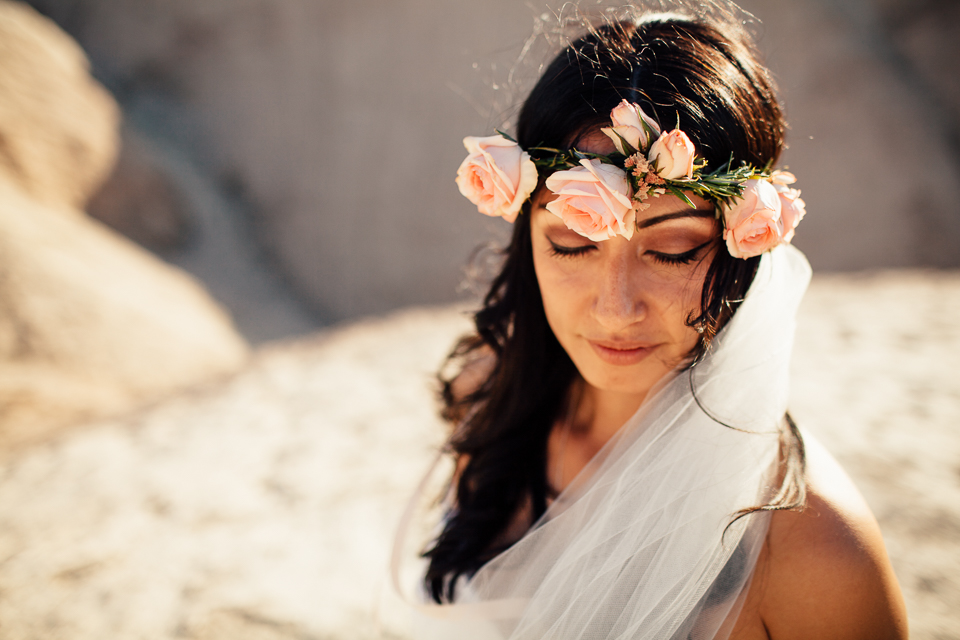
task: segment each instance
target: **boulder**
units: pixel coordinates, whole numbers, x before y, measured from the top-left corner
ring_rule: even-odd
[[[80,208],[109,170],[117,150],[117,107],[107,92],[90,78],[82,51],[51,22],[23,5],[0,1],[0,449],[41,439],[57,427],[125,410],[159,398],[171,392],[236,370],[246,360],[248,347],[234,329],[230,319],[193,279],[86,216]]]
[[[88,214],[194,276],[229,312],[238,330],[251,343],[309,333],[319,325],[282,279],[265,264],[247,215],[238,199],[229,195],[177,147],[128,121],[121,127],[121,150],[114,172],[87,205]]]
[[[427,0],[364,1],[338,5],[300,0],[32,0],[70,27],[104,74],[126,88],[125,109],[155,119],[158,128],[198,157],[209,176],[228,183],[248,201],[264,245],[301,296],[328,321],[382,311],[396,306],[453,299],[468,251],[484,240],[508,233],[508,225],[479,216],[453,185],[454,172],[465,153],[459,141],[466,135],[484,135],[508,121],[540,59],[536,46],[517,61],[536,19],[527,4],[506,0],[467,4]],[[919,3],[908,0],[799,0],[792,2],[743,1],[762,20],[761,45],[778,78],[791,125],[785,162],[797,174],[809,213],[796,239],[817,269],[846,270],[883,266],[960,265],[960,162],[947,134],[960,123],[932,116],[931,95],[916,80],[941,88],[944,102],[956,93],[956,64],[941,46],[953,43],[960,15],[947,0]],[[892,36],[887,24],[904,24]]]
[[[116,132],[120,112],[112,98],[90,75],[87,58],[81,48],[52,22],[23,3],[0,1],[0,158],[0,174],[41,203],[81,208],[112,167],[117,151]]]
[[[135,407],[173,391],[235,370],[246,360],[247,346],[233,328],[230,319],[193,279],[106,228],[76,212],[42,205],[9,186],[0,183],[0,448],[38,439],[58,426]]]
[[[170,175],[155,159],[156,153],[151,147],[150,142],[129,125],[121,129],[120,153],[113,171],[105,182],[89,201],[86,210],[89,215],[148,249],[167,255],[184,247],[190,238],[190,224],[191,212],[186,198]]]

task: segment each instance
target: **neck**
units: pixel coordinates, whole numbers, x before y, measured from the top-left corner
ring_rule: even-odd
[[[598,389],[581,380],[580,399],[574,422],[582,437],[587,438],[596,444],[597,448],[602,447],[636,412],[645,398],[645,394],[628,394]]]

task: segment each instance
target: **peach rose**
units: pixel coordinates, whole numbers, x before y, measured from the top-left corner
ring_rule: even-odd
[[[581,166],[553,173],[546,179],[546,187],[558,197],[545,205],[547,210],[563,220],[568,228],[594,241],[600,241],[620,235],[630,240],[635,229],[635,213],[632,206],[630,185],[624,170],[596,159],[580,159]]]
[[[800,191],[787,186],[793,184],[796,180],[792,173],[784,171],[774,171],[771,176],[771,181],[780,198],[781,206],[781,219],[783,231],[783,242],[789,243],[794,236],[796,227],[805,215],[805,203],[800,197]]]
[[[629,103],[625,99],[611,111],[611,119],[613,127],[601,128],[601,131],[611,139],[619,152],[628,156],[647,147],[650,142],[650,135],[644,126],[644,122],[656,137],[660,135],[660,129],[658,124],[643,112],[640,106],[634,103]],[[627,148],[623,145],[625,141],[632,148]]]
[[[696,151],[694,145],[687,135],[678,129],[661,135],[651,146],[647,159],[651,163],[656,163],[658,176],[664,179],[676,180],[682,178],[691,178],[693,171],[693,163]]]
[[[783,228],[781,218],[781,200],[773,184],[765,180],[757,179],[746,180],[742,196],[732,207],[724,206],[724,236],[729,252],[734,258],[749,258],[760,254],[780,244],[783,236]]]
[[[517,143],[498,135],[487,137],[465,137],[463,143],[469,154],[458,169],[456,182],[462,195],[478,206],[480,212],[490,216],[501,216],[509,222],[514,222],[522,206],[536,187],[538,180],[537,168],[527,153],[521,149]]]

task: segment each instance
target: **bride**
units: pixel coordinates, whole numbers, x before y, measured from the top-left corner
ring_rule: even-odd
[[[457,462],[441,529],[427,550],[420,632],[426,638],[860,638],[873,640],[907,637],[905,608],[875,520],[844,472],[786,413],[787,376],[795,312],[810,275],[804,257],[788,244],[805,211],[791,173],[772,170],[784,146],[785,123],[770,79],[738,21],[657,14],[605,24],[572,43],[549,64],[521,109],[514,139],[505,134],[464,140],[469,154],[457,174],[458,187],[483,213],[515,223],[501,270],[475,316],[476,332],[460,341],[451,355],[459,373],[444,382],[444,417],[454,425],[447,448]]]

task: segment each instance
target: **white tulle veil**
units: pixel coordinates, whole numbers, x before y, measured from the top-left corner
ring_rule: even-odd
[[[416,604],[417,638],[498,639],[723,639],[729,635],[745,595],[767,528],[768,514],[758,512],[733,521],[739,510],[764,503],[772,493],[779,451],[778,430],[786,410],[789,366],[796,311],[811,274],[803,254],[788,245],[764,255],[747,297],[700,363],[665,380],[521,540],[460,583],[456,604]],[[402,526],[395,554],[402,553],[406,521]]]

